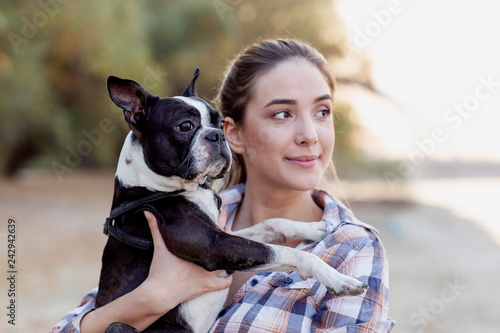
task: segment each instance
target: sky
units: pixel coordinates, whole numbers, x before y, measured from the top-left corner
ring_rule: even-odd
[[[370,59],[372,66],[372,77],[377,88],[384,94],[383,98],[360,94],[355,97],[353,103],[359,114],[359,118],[370,134],[365,137],[370,142],[377,142],[381,148],[376,152],[387,157],[408,158],[417,157],[419,151],[424,153],[426,158],[440,160],[465,161],[500,161],[500,42],[496,33],[500,30],[500,3],[492,0],[338,0],[337,7],[346,27],[348,39],[347,44],[348,53],[363,54]]]

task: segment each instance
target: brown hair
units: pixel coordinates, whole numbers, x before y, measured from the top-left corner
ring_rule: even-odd
[[[252,45],[240,52],[230,64],[220,87],[218,93],[213,102],[217,109],[222,113],[223,117],[231,117],[237,125],[242,125],[244,119],[246,107],[252,95],[252,88],[258,76],[285,61],[296,58],[308,60],[318,68],[325,78],[332,92],[334,91],[334,81],[325,58],[314,48],[300,41],[294,40],[276,39],[278,40],[264,40]],[[246,173],[243,159],[241,155],[235,153],[236,157],[230,172],[225,178],[223,188],[227,188],[242,182],[246,181]]]

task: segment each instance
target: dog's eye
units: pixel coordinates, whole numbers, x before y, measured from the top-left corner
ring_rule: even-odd
[[[194,124],[189,121],[186,121],[177,126],[177,127],[180,131],[185,132],[189,131],[194,128]]]
[[[221,120],[220,123],[220,129],[223,129],[224,127],[225,120]]]

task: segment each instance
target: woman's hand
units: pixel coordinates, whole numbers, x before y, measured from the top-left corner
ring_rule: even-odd
[[[150,295],[151,310],[158,314],[164,314],[170,310],[172,303],[176,305],[201,295],[207,292],[217,290],[228,288],[232,280],[230,276],[226,276],[225,271],[219,271],[209,272],[197,265],[174,256],[167,248],[161,235],[155,216],[149,212],[145,211],[145,215],[148,221],[154,244],[154,252],[149,274],[147,278],[141,286],[146,294]],[[221,211],[218,220],[219,225],[224,228],[226,217],[224,211]]]

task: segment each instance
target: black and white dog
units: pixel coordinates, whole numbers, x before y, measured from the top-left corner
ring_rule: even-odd
[[[197,264],[208,270],[247,271],[297,271],[304,279],[311,275],[326,286],[329,292],[335,295],[357,295],[362,293],[367,286],[355,279],[341,274],[313,254],[287,247],[266,244],[256,241],[270,241],[278,236],[295,237],[316,240],[324,235],[325,223],[303,223],[273,219],[230,235],[221,230],[217,223],[221,199],[206,185],[207,179],[221,178],[230,167],[231,153],[222,130],[223,119],[210,105],[196,95],[195,82],[199,74],[198,68],[191,82],[182,95],[170,98],[160,98],[151,94],[134,81],[110,76],[107,82],[110,97],[122,110],[131,130],[124,143],[117,167],[111,215],[106,221],[105,233],[110,235],[104,250],[96,307],[100,307],[129,292],[141,284],[147,278],[153,254],[151,236],[143,211],[148,210],[155,214],[166,245],[174,255]],[[215,320],[226,298],[227,290],[210,293],[178,306],[150,326],[145,332],[207,332]],[[115,322],[106,332],[137,332],[132,327]]]

